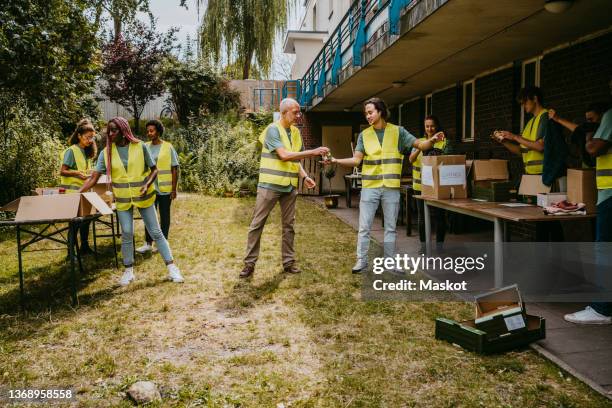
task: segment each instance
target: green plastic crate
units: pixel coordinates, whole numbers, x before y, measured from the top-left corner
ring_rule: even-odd
[[[545,338],[545,319],[539,316],[527,315],[527,330],[516,333],[510,333],[497,337],[488,336],[487,333],[474,327],[474,320],[459,322],[450,319],[440,318],[436,318],[435,331],[435,335],[436,339],[443,340],[456,344],[467,350],[481,354],[489,354],[500,353],[527,346],[531,343]]]

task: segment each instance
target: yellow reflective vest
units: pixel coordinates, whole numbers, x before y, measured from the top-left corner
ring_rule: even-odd
[[[612,148],[609,148],[605,154],[601,155],[596,158],[596,179],[597,189],[601,190],[606,189],[612,188]]]
[[[382,187],[395,188],[399,188],[400,184],[402,168],[403,156],[398,150],[399,132],[399,127],[393,124],[387,123],[384,132],[382,147],[373,127],[371,126],[363,131],[362,135],[365,152],[365,154],[362,164],[362,188],[378,188]]]
[[[85,157],[85,156],[80,148],[77,144],[74,144],[61,153],[60,160],[63,162],[65,155],[68,150],[72,150],[78,172],[88,173],[92,167],[92,162],[90,158]],[[67,176],[60,176],[60,187],[65,189],[67,193],[78,193],[78,191],[84,184],[86,181],[77,177]]]
[[[413,162],[412,166],[413,186],[413,190],[417,191],[421,191],[421,162],[422,152],[420,151],[418,155],[416,160]],[[435,143],[433,148],[443,150],[446,148],[447,142],[446,136],[445,139]],[[417,139],[421,141],[427,140],[427,137],[424,137]]]
[[[146,180],[150,173],[150,169],[146,165],[144,155],[142,142],[129,144],[128,157],[128,167],[126,170],[124,166],[115,143],[113,143],[111,149],[112,161],[111,174],[113,193],[117,209],[121,211],[127,211],[133,206],[141,208],[146,208],[154,204],[156,193],[152,182],[145,194],[141,196],[140,189],[146,184]],[[108,165],[108,154],[105,148],[104,154],[106,164]]]
[[[284,187],[291,185],[297,189],[298,184],[300,163],[291,161],[282,161],[275,152],[271,152],[266,148],[265,139],[267,131],[270,126],[276,126],[279,132],[281,140],[285,149],[291,152],[298,152],[302,150],[302,140],[299,130],[294,126],[290,127],[291,131],[289,136],[281,124],[276,122],[265,128],[258,138],[262,145],[259,175],[259,183],[266,183]],[[288,138],[291,137],[291,142]]]
[[[529,149],[525,146],[521,144],[520,147],[525,168],[525,172],[528,174],[542,174],[543,170],[543,164],[544,154],[538,151]],[[537,138],[537,134],[542,115],[546,115],[548,111],[545,109],[536,116],[530,119],[523,130],[522,137],[530,141],[536,142]]]
[[[160,193],[170,193],[172,190],[172,169],[171,164],[172,148],[172,144],[166,141],[162,141],[160,148],[159,154],[157,158],[156,166],[158,170],[157,183]],[[147,146],[151,146],[152,142],[146,142]]]

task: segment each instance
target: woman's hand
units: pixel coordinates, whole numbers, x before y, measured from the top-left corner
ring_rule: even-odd
[[[504,140],[508,140],[515,141],[516,139],[516,135],[508,131],[502,130],[504,131],[499,131],[502,141]]]
[[[549,109],[548,111],[548,115],[549,119],[556,121],[557,121],[558,117],[557,112],[553,109]]]
[[[445,135],[443,131],[440,131],[433,135],[429,140],[433,143],[435,144],[436,143],[444,140],[445,139]]]
[[[144,196],[146,193],[149,187],[149,183],[146,183],[145,185],[141,187],[140,192],[140,196]]]
[[[87,180],[89,177],[89,175],[83,172],[78,172],[78,178],[82,179],[83,180]]]

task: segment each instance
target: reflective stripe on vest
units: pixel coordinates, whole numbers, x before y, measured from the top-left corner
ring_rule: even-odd
[[[372,126],[364,130],[362,135],[365,151],[365,155],[362,165],[362,188],[378,188],[382,187],[395,188],[399,188],[401,176],[403,156],[398,150],[399,132],[399,127],[395,125],[387,123],[385,128],[382,147],[374,129]]]
[[[300,163],[291,161],[282,161],[275,152],[271,152],[266,148],[265,141],[266,134],[270,126],[276,126],[279,132],[281,140],[285,149],[291,152],[299,152],[302,148],[302,140],[299,130],[295,127],[291,125],[291,143],[286,131],[277,121],[264,129],[260,136],[259,140],[262,146],[259,175],[259,183],[265,183],[285,187],[291,185],[294,187],[298,187],[299,169]]]
[[[130,143],[128,153],[128,167],[126,171],[117,148],[113,142],[111,150],[112,158],[111,176],[113,191],[117,209],[121,211],[127,211],[133,206],[141,208],[146,208],[154,204],[156,193],[152,182],[145,194],[141,197],[140,188],[146,184],[146,180],[150,173],[149,169],[145,164],[142,142],[137,143]],[[106,163],[108,164],[107,151],[104,151]]]
[[[162,141],[158,157],[157,156],[156,166],[158,170],[157,183],[160,192],[165,193],[170,193],[172,190],[172,176],[171,157],[172,155],[171,150],[172,146],[170,142]],[[147,146],[151,146],[151,142],[146,142]]]
[[[596,158],[596,179],[597,189],[601,190],[606,189],[612,189],[612,148],[609,148],[605,154],[601,155]]]
[[[525,168],[525,172],[528,174],[542,174],[543,170],[543,160],[544,156],[543,153],[536,150],[532,150],[523,145],[520,145],[520,150],[522,154],[523,161]],[[522,135],[523,138],[534,142],[537,140],[538,130],[542,115],[547,114],[547,110],[545,109],[536,116],[530,119],[524,129]]]
[[[422,152],[419,153],[416,159],[412,164],[413,190],[417,191],[421,191],[421,162]],[[433,148],[443,150],[446,148],[447,140],[445,137],[444,139],[434,144]],[[426,136],[418,139],[420,141],[428,140]]]
[[[74,144],[62,152],[61,157],[62,164],[67,150],[72,150],[77,169],[77,171],[87,173],[92,167],[91,159],[86,158],[79,146]],[[77,193],[80,188],[84,185],[85,181],[77,177],[67,176],[60,176],[60,187],[65,189],[67,193]]]

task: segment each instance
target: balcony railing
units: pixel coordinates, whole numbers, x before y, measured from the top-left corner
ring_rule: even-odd
[[[380,52],[379,48],[388,46],[390,36],[399,35],[399,24],[400,18],[404,11],[417,0],[354,0],[348,11],[326,42],[313,62],[300,81],[299,87],[300,91],[299,100],[302,106],[312,106],[314,99],[323,98],[327,93]]]

